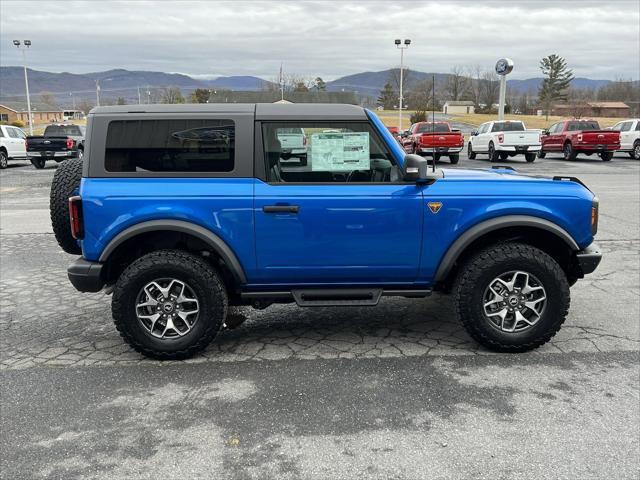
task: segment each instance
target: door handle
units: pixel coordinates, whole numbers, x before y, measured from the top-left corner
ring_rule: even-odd
[[[295,205],[267,205],[262,207],[263,213],[293,213],[297,214],[299,211],[299,206]]]

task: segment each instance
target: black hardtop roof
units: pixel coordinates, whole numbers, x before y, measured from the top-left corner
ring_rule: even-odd
[[[255,114],[256,120],[285,120],[292,119],[315,120],[329,119],[362,120],[367,120],[366,112],[362,107],[349,104],[293,103],[210,103],[208,104],[153,104],[106,106],[97,107],[91,110],[90,115],[110,115],[147,113],[166,114],[176,113],[185,114],[193,113],[232,114]]]

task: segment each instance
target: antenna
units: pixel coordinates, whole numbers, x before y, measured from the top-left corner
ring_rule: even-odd
[[[432,131],[435,137],[435,74],[433,74],[432,77]],[[436,160],[435,145],[434,143],[433,150],[433,164],[432,171],[435,172],[436,170]]]

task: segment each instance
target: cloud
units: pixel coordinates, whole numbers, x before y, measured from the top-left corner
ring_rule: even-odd
[[[564,56],[576,75],[594,78],[640,78],[640,8],[637,0],[601,2],[583,1],[579,3],[542,1],[506,2],[490,1],[426,2],[380,1],[214,2],[194,1],[66,2],[50,1],[18,2],[3,0],[0,4],[0,61],[2,65],[20,65],[21,59],[10,41],[15,38],[30,38],[33,42],[28,64],[35,69],[81,73],[118,68],[180,72],[201,76],[234,75],[253,75],[269,78],[276,77],[281,61],[289,73],[330,79],[364,70],[375,71],[397,66],[400,57],[393,44],[394,38],[411,38],[412,44],[406,55],[406,64],[411,68],[424,71],[447,72],[454,65],[492,67],[498,57],[509,56],[515,61],[514,79],[539,76],[538,64],[541,57],[554,52]]]

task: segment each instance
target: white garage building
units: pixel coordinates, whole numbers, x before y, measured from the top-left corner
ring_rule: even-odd
[[[471,114],[475,113],[475,107],[473,101],[448,101],[444,103],[442,112],[446,114]]]

